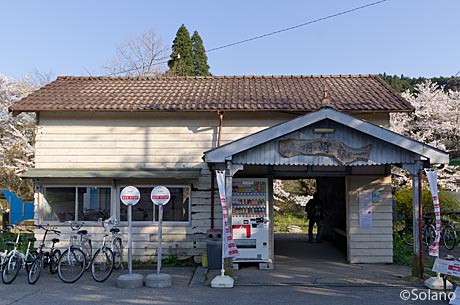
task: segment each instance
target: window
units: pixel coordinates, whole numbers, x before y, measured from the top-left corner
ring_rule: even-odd
[[[104,219],[110,217],[111,193],[111,187],[79,186],[76,187],[45,187],[43,193],[45,198],[44,205],[43,221],[58,221],[63,222],[68,220],[91,221],[96,221],[99,217]]]
[[[171,194],[171,199],[163,208],[163,221],[172,222],[188,222],[190,219],[189,213],[190,207],[190,188],[187,186],[175,186],[171,187],[167,186]],[[141,196],[140,200],[132,209],[132,221],[158,221],[158,207],[153,204],[150,198],[151,192],[154,186],[149,187],[136,187],[139,189]],[[120,202],[120,221],[127,221],[127,206]],[[121,187],[120,192],[124,188]]]

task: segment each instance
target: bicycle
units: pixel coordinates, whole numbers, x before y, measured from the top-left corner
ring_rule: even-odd
[[[454,226],[450,224],[450,221],[446,219],[442,219],[441,222],[440,241],[447,250],[453,250],[457,242],[457,235]],[[422,240],[424,245],[428,247],[434,243],[436,235],[435,227],[433,221],[433,216],[425,215],[423,219],[425,223],[423,227],[422,236]],[[402,241],[410,246],[413,245],[413,234],[412,225],[407,226],[400,232]]]
[[[0,232],[1,239],[0,243],[5,246],[1,252],[0,253],[0,272],[4,271],[3,270],[4,263],[5,263],[8,252],[8,250],[6,242],[4,239],[4,234],[8,234],[11,232],[1,229]]]
[[[48,232],[52,232],[60,236],[60,231],[47,227],[40,225],[34,225],[36,228],[43,229],[45,232],[42,240],[39,246],[38,253],[36,257],[33,261],[28,274],[28,280],[29,284],[35,284],[38,280],[45,264],[49,265],[50,273],[54,275],[57,271],[57,263],[62,252],[58,249],[55,249],[55,244],[61,241],[57,238],[52,238],[52,245],[49,251],[44,251],[45,242]]]
[[[446,219],[442,219],[441,222],[441,235],[443,242],[444,247],[448,250],[452,250],[455,248],[457,241],[457,234],[454,226],[450,224],[450,221]]]
[[[90,265],[87,261],[81,242],[83,238],[82,236],[87,235],[87,230],[79,230],[83,223],[79,222],[75,222],[69,221],[72,231],[67,249],[62,253],[58,261],[58,275],[61,280],[66,283],[72,283],[80,279],[86,269],[86,265]],[[77,244],[76,241],[80,241]]]
[[[111,216],[110,218],[106,220],[109,227],[108,228],[112,235],[111,234],[110,248],[112,251],[114,255],[114,269],[117,270],[121,267],[122,268],[123,268],[122,263],[123,252],[122,243],[122,238],[120,234],[119,235],[120,230],[117,226],[118,222],[114,216]]]
[[[110,247],[106,246],[106,239],[109,234],[112,230],[112,224],[113,226],[112,218],[107,219],[109,220],[102,221],[102,219],[98,219],[104,229],[104,233],[102,242],[101,246],[95,253],[92,259],[91,264],[91,271],[93,279],[98,282],[104,282],[112,274],[114,267],[114,254]]]
[[[425,216],[427,215],[423,216],[424,224],[422,230],[422,239],[423,245],[427,247],[433,243],[435,238],[435,226],[428,221],[433,217],[429,216]],[[408,221],[406,221],[404,228],[400,231],[399,232],[401,239],[405,244],[409,246],[413,246],[413,227],[412,222]]]
[[[31,251],[30,248],[31,244],[37,240],[33,237],[28,237],[28,244],[25,253],[21,253],[18,249],[20,238],[21,233],[21,229],[16,227],[15,225],[10,225],[8,228],[11,230],[17,228],[18,232],[15,242],[8,242],[5,244],[13,246],[13,250],[9,251],[6,256],[2,272],[2,280],[4,284],[11,284],[15,280],[20,269],[25,269],[28,273],[31,264],[35,257],[37,251]],[[26,231],[34,233],[28,230]]]

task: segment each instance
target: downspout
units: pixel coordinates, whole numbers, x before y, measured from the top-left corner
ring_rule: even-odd
[[[221,134],[223,126],[223,120],[224,112],[222,111],[218,111],[219,117],[218,135],[217,142],[217,147],[219,147],[221,143]]]
[[[210,168],[211,172],[211,205],[210,209],[211,217],[211,229],[214,229],[215,225],[214,223],[215,213],[215,180],[216,178],[214,168],[211,164]],[[219,147],[221,143],[221,135],[223,124],[223,115],[224,115],[223,111],[218,111],[219,117],[218,133],[217,140],[217,147]]]

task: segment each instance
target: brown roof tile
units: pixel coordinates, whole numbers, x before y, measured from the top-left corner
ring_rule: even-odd
[[[55,81],[36,91],[10,107],[11,111],[177,111],[213,111],[217,110],[258,111],[270,110],[281,111],[296,111],[309,112],[320,108],[324,87],[329,91],[329,105],[337,110],[352,111],[412,111],[411,105],[391,88],[377,75],[341,76],[255,76],[191,77],[76,77],[66,76],[58,77]]]

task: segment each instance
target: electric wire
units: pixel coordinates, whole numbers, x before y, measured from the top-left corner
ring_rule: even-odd
[[[313,20],[309,21],[293,26],[274,31],[242,40],[220,46],[205,50],[205,53],[209,54],[208,53],[238,45],[278,34],[299,28],[330,19],[331,19],[363,9],[383,3],[390,0],[380,0],[350,9],[333,14]],[[104,76],[112,76],[138,70],[141,68],[145,68],[149,66],[142,66],[144,67],[130,69],[107,74]],[[158,62],[149,65],[154,66],[163,64],[168,62],[169,60]]]

